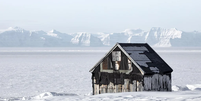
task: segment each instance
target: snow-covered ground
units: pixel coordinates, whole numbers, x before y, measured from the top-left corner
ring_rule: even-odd
[[[201,101],[201,48],[157,48],[156,50],[159,54],[174,70],[172,76],[173,92],[133,92],[119,93],[109,94],[91,95],[92,88],[91,83],[91,73],[89,73],[89,69],[93,67],[93,66],[100,58],[104,56],[106,52],[111,48],[108,47],[104,48],[100,47],[92,48],[79,48],[75,48],[0,48],[0,101],[17,101],[21,100],[36,101],[64,101],[83,100],[87,101],[92,100],[126,100],[124,101],[130,100],[145,101],[168,100],[166,101],[172,100],[176,101],[181,100],[192,100]]]

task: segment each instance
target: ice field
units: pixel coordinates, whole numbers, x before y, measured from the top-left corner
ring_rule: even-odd
[[[87,47],[77,48],[72,48],[0,48],[0,101],[18,101],[22,100],[33,101],[47,101],[86,100],[86,101],[93,100],[135,100],[139,101],[162,100],[171,100],[175,101],[182,100],[191,100],[200,101],[201,99],[201,48],[157,48],[155,49],[158,54],[173,68],[172,79],[172,84],[173,92],[133,92],[119,93],[109,94],[91,95],[92,90],[91,81],[91,74],[89,71],[98,61],[101,58],[108,52],[110,48],[108,47],[86,48]]]

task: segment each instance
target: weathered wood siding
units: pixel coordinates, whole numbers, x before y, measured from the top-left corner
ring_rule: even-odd
[[[110,80],[106,81],[107,80],[103,77],[108,77],[103,75],[113,75],[110,73],[104,73],[102,75],[100,80],[104,80],[103,81],[99,81],[99,83],[97,83],[95,78],[94,77],[93,88],[93,94],[96,95],[96,94],[109,93],[127,92],[145,91],[171,91],[171,74],[163,74],[145,75],[143,79],[144,80],[137,79],[139,80],[135,80],[131,78],[126,78],[126,76],[118,76],[121,78],[110,78]],[[122,75],[124,74],[119,74]],[[113,77],[115,77],[114,75]]]
[[[139,75],[133,75],[135,74],[131,75],[117,72],[112,73],[100,72],[95,78],[95,75],[94,74],[93,81],[93,93],[94,95],[98,94],[107,93],[113,93],[124,92],[128,92],[143,91],[143,87],[142,83],[143,83],[142,81],[143,77]]]
[[[144,77],[144,81],[143,79],[144,83],[144,91],[171,91],[171,74],[155,74],[153,75],[145,75]]]
[[[113,61],[112,58],[112,54],[108,54],[108,56],[104,58],[103,59],[100,64],[96,67],[92,73],[92,81],[93,93],[94,95],[98,94],[107,93],[129,92],[144,91],[171,91],[171,73],[163,74],[157,74],[158,72],[155,74],[142,74],[135,64],[131,62],[125,54],[117,47],[114,51],[121,51],[121,59],[117,59],[120,61]],[[144,67],[142,68],[146,69],[148,68]]]

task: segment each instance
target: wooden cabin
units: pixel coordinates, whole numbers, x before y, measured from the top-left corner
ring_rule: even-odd
[[[89,71],[92,73],[92,78],[91,76],[92,81],[93,95],[97,94],[108,93],[127,92],[148,91],[171,91],[171,74],[173,70],[171,68],[150,46],[146,43],[118,43]]]

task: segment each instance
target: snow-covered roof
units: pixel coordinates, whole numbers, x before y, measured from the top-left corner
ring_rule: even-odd
[[[116,47],[119,47],[121,50],[132,62],[138,68],[142,74],[151,74],[158,73],[162,74],[169,73],[173,71],[169,65],[151,48],[147,43],[117,43],[100,61],[89,71],[92,72],[93,72],[96,67],[102,62],[104,58],[108,56]]]

